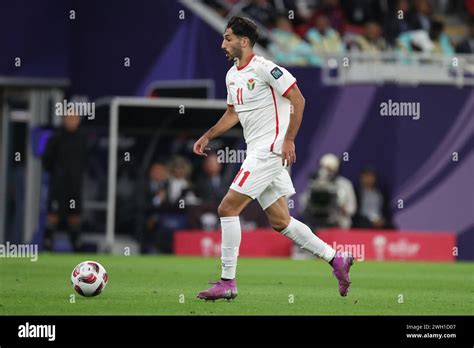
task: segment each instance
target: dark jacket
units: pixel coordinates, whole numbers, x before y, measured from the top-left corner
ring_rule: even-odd
[[[385,221],[385,225],[384,228],[390,229],[394,229],[395,227],[393,224],[392,216],[392,212],[390,206],[390,200],[386,192],[377,187],[377,189],[382,196],[383,203],[381,212],[383,217]],[[362,206],[361,201],[361,191],[359,186],[355,191],[357,202],[357,210],[355,215],[353,219],[353,227],[359,227],[358,222],[361,217],[360,210]]]
[[[463,53],[467,54],[474,53],[474,47],[471,46],[469,42],[470,41],[466,39],[459,43],[456,47],[456,52],[459,53]]]
[[[228,188],[228,183],[224,180],[223,176],[220,176],[220,182],[217,186],[213,184],[212,179],[208,176],[202,175],[197,179],[195,187],[196,187],[196,192],[197,196],[207,203],[220,203],[220,202],[227,192]]]
[[[53,196],[58,194],[63,195],[67,192],[80,194],[82,187],[83,176],[86,169],[87,162],[86,137],[80,128],[75,132],[69,132],[63,128],[53,135],[48,141],[45,151],[42,158],[42,164],[44,169],[50,173],[50,185]]]

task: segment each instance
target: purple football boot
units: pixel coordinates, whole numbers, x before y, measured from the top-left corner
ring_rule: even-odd
[[[231,280],[221,280],[214,282],[209,283],[214,285],[206,290],[200,292],[197,296],[199,299],[210,300],[225,299],[229,300],[234,299],[237,295],[238,291],[237,290],[235,278]]]
[[[350,280],[349,270],[353,263],[353,257],[351,253],[345,252],[337,252],[334,258],[332,263],[333,271],[333,275],[337,278],[339,285],[339,291],[341,296],[347,296],[348,291],[351,283]]]

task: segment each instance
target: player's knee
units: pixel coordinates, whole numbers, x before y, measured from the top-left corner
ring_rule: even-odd
[[[235,216],[235,214],[233,211],[233,210],[232,206],[225,201],[222,201],[218,207],[217,211],[219,216],[220,217],[224,217]]]
[[[279,232],[280,232],[286,228],[289,224],[290,223],[290,219],[288,217],[282,216],[276,216],[278,217],[273,217],[269,219],[270,221],[270,223],[273,229]]]
[[[242,207],[237,204],[231,202],[233,201],[224,198],[222,202],[220,204],[218,208],[218,213],[219,217],[229,217],[241,215],[240,214],[242,210]]]

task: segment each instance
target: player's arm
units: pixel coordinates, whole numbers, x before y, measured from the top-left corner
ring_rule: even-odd
[[[233,106],[228,105],[226,111],[216,124],[212,127],[198,139],[195,143],[193,147],[193,152],[198,155],[203,156],[208,156],[204,151],[210,149],[206,148],[209,141],[217,137],[233,127],[239,122],[238,115],[235,110]]]
[[[289,125],[287,131],[285,135],[284,140],[282,147],[282,152],[283,164],[286,158],[288,166],[296,162],[296,154],[294,141],[300,127],[302,120],[305,103],[305,100],[301,92],[296,84],[286,93],[285,97],[289,100],[291,104]]]

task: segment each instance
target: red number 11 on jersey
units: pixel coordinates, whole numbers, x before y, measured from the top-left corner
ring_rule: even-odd
[[[237,88],[237,105],[242,105],[243,103],[243,88]]]
[[[242,186],[250,174],[250,172],[249,171],[245,171],[244,173],[243,171],[243,176],[238,184],[239,187],[243,187]],[[241,168],[235,177],[233,181],[233,183],[235,183],[241,174],[243,169]]]

